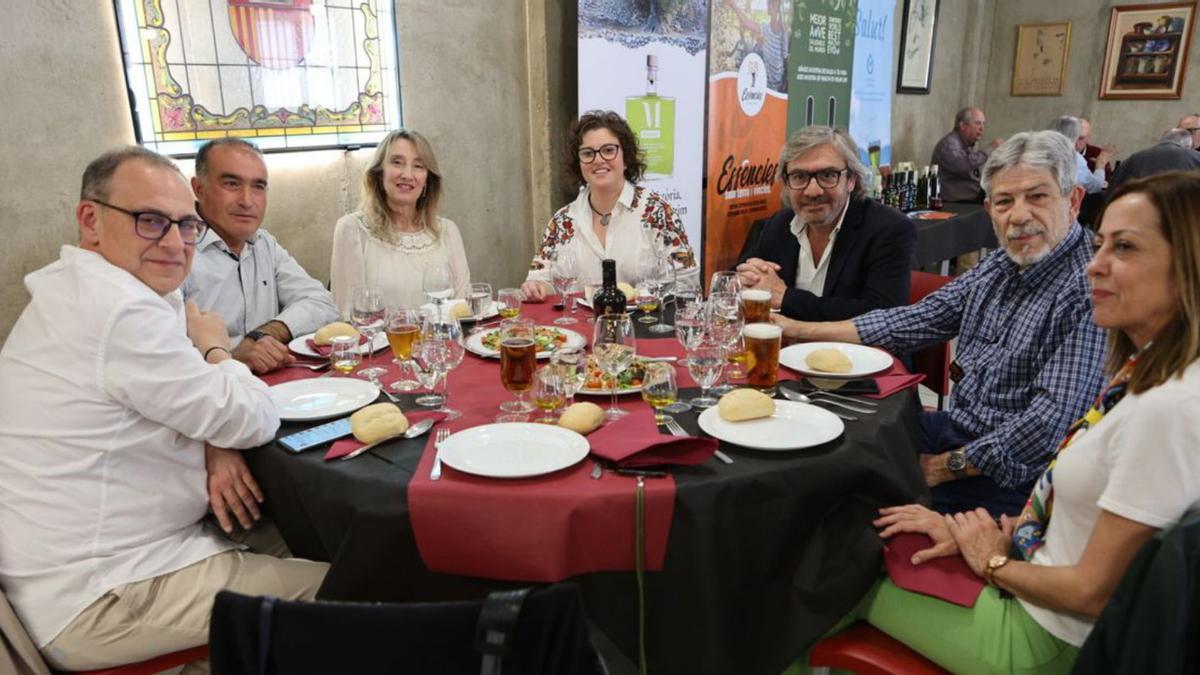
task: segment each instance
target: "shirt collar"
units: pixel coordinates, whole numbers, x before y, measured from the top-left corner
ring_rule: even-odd
[[[199,253],[213,246],[224,252],[232,254],[231,250],[214,228],[210,225],[201,239],[196,244],[196,251]],[[257,229],[248,239],[246,243],[248,245],[253,246],[259,236]]]
[[[795,213],[790,225],[791,232],[799,240],[806,231],[808,224],[800,219],[799,214]],[[836,236],[842,226],[850,201],[849,197],[844,205],[835,227],[831,230],[830,237],[831,242]]]

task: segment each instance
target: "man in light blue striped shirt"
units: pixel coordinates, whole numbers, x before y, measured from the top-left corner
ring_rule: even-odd
[[[1084,193],[1076,183],[1075,150],[1063,135],[1052,131],[1019,133],[995,150],[983,168],[981,182],[987,196],[985,203],[1004,250],[994,252],[973,269],[914,305],[870,312],[844,322],[807,323],[776,317],[790,339],[856,342],[878,346],[897,354],[911,352],[958,336],[950,412],[924,412],[921,418],[921,464],[937,510],[950,514],[983,506],[994,515],[1019,513],[1031,486],[1045,467],[1069,424],[1084,413],[1101,386],[1105,336],[1093,322],[1091,297],[1084,270],[1091,256],[1091,239],[1075,219]]]

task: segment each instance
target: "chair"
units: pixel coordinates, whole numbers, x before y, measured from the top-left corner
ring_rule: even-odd
[[[912,372],[925,375],[924,385],[937,394],[938,400],[937,409],[942,409],[950,388],[950,366],[952,358],[950,343],[948,341],[921,350],[912,354]],[[918,271],[912,271],[909,302],[914,304],[951,281],[953,277]]]
[[[842,669],[865,675],[948,675],[949,671],[944,670],[905,645],[866,623],[859,621],[846,630],[823,639],[813,648],[809,662],[810,666]]]
[[[299,602],[221,592],[216,596],[210,628],[211,666],[216,675],[292,673],[297,672],[391,672],[477,675],[502,672],[529,675],[540,673],[595,675],[606,671],[590,640],[581,592],[574,584],[560,584],[541,589],[492,593],[486,601],[398,604],[331,602]]]
[[[197,661],[206,659],[210,656],[207,644],[192,648],[158,656],[141,662],[103,669],[83,671],[71,671],[70,675],[152,675]],[[69,675],[63,671],[57,671],[64,675]]]

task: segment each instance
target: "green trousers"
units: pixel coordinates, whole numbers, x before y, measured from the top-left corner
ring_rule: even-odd
[[[847,628],[854,620],[863,620],[953,673],[1023,673],[1049,675],[1069,673],[1078,653],[1077,648],[1051,635],[1032,618],[1015,598],[1003,598],[997,589],[986,587],[972,608],[966,608],[935,598],[901,589],[884,576],[875,585],[854,610],[829,633],[833,634]],[[786,670],[785,675],[798,675],[808,672],[808,655]]]

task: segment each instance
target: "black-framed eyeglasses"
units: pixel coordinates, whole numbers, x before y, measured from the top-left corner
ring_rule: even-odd
[[[135,227],[135,234],[147,240],[158,241],[165,237],[172,225],[177,225],[181,238],[186,245],[195,245],[206,232],[208,225],[205,221],[197,217],[188,216],[178,220],[174,220],[160,213],[149,211],[133,211],[95,199],[89,199],[97,204],[127,214],[133,218]]]
[[[828,168],[812,172],[797,170],[786,174],[788,188],[796,190],[802,190],[807,188],[812,179],[816,179],[818,186],[827,189],[835,187],[839,182],[843,174],[847,173],[848,169],[836,169]]]
[[[610,161],[616,158],[619,153],[621,145],[617,144],[606,144],[597,149],[589,147],[581,147],[578,151],[578,157],[581,162],[586,164],[594,161],[597,155],[606,160]]]
[[[1200,127],[1184,127],[1183,129],[1188,132],[1193,134],[1199,132],[1200,132]]]

